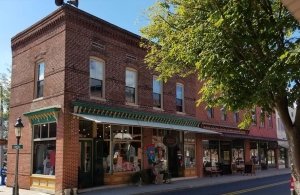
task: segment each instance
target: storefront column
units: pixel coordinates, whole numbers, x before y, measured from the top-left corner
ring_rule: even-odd
[[[151,128],[143,128],[143,134],[142,132],[143,138],[142,137],[143,149],[143,168],[145,169],[150,168],[150,166],[148,162],[147,153],[146,155],[145,149],[148,145],[152,144],[153,129]]]
[[[250,156],[250,141],[249,140],[245,140],[244,143],[244,145],[245,149],[244,147],[245,153],[245,162],[250,162],[251,161]]]
[[[203,177],[203,146],[202,142],[203,138],[201,134],[196,134],[196,168],[197,176],[199,177]]]

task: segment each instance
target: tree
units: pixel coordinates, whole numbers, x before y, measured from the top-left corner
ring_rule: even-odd
[[[1,111],[0,120],[0,125],[2,125],[3,131],[3,137],[6,138],[7,138],[8,124],[9,108],[10,92],[10,78],[7,74],[3,73],[0,73],[0,101],[1,99],[0,106],[0,113]],[[10,73],[10,70],[7,71]]]
[[[287,137],[291,148],[292,160],[295,168],[293,174],[298,182],[300,178],[300,106],[300,73],[299,62],[300,62],[298,29],[299,25],[292,15],[285,9],[279,0],[161,0],[148,9],[150,23],[145,27],[141,29],[142,34],[146,39],[142,41],[142,46],[147,49],[146,63],[160,73],[160,78],[166,80],[175,75],[186,76],[190,74],[196,74],[202,83],[200,91],[200,102],[204,101],[211,106],[222,106],[229,110],[251,110],[255,106],[260,106],[267,114],[277,110],[285,126]],[[288,107],[296,104],[296,119],[293,123],[288,112]],[[249,112],[242,126],[249,124],[251,113]]]

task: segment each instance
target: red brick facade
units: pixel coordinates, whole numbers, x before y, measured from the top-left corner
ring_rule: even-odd
[[[216,109],[213,120],[207,117],[207,113],[203,105],[196,109],[195,102],[197,95],[197,87],[195,77],[183,78],[174,78],[163,84],[163,109],[153,109],[152,89],[153,74],[144,63],[145,50],[139,47],[140,37],[66,4],[39,22],[12,38],[13,65],[12,70],[12,83],[11,94],[8,145],[15,144],[14,126],[16,118],[28,112],[35,112],[51,107],[60,108],[57,119],[55,182],[55,194],[62,194],[64,189],[78,187],[78,171],[80,154],[79,143],[79,119],[73,115],[74,111],[73,101],[87,102],[93,105],[101,105],[118,107],[134,111],[160,115],[166,115],[183,119],[199,121],[209,124],[214,124],[220,127],[224,126],[235,129],[237,125],[233,120],[232,114],[228,112],[226,121],[220,121],[220,112]],[[33,132],[30,119],[22,116],[24,127],[21,142],[25,147],[20,151],[19,182],[20,188],[30,189],[32,184]],[[90,98],[89,85],[89,62],[91,56],[105,61],[105,74],[104,97],[100,99]],[[127,67],[137,70],[137,103],[134,107],[125,104],[125,71]],[[201,140],[215,138],[219,140],[220,136],[212,136],[197,134],[196,139],[196,166],[196,175],[203,176],[203,164],[201,160],[203,155],[203,144]],[[42,98],[35,99],[36,81],[36,64],[41,61],[45,62],[44,94]],[[273,127],[269,128],[266,120],[265,124],[266,128],[250,128],[249,135],[276,138],[275,118],[273,116]],[[8,187],[13,185],[15,161],[15,151],[8,146]],[[184,84],[184,113],[176,113],[176,83]],[[144,128],[144,144],[151,144],[152,128]],[[245,144],[247,153],[249,144]],[[149,166],[144,160],[144,167]]]
[[[171,79],[163,85],[163,110],[154,110],[152,96],[152,81],[153,77],[143,61],[146,52],[139,47],[140,37],[70,6],[66,5],[24,31],[12,38],[13,63],[12,74],[12,82],[9,137],[8,144],[15,144],[14,127],[15,119],[27,112],[58,105],[62,110],[58,113],[57,125],[56,146],[55,189],[56,194],[63,193],[64,189],[77,187],[78,181],[78,160],[80,156],[79,147],[78,119],[72,115],[73,110],[72,101],[79,100],[99,104],[119,106],[131,109],[154,113],[166,113],[183,117],[195,118],[195,100],[196,96],[193,77],[182,79]],[[25,147],[20,151],[19,182],[20,188],[29,189],[31,184],[30,178],[32,167],[32,128],[27,117],[22,117],[24,126],[21,142]],[[105,61],[105,93],[104,100],[91,99],[89,93],[89,57],[95,57]],[[125,68],[134,68],[138,74],[138,95],[137,106],[125,106],[125,72]],[[45,73],[44,94],[42,98],[35,99],[36,64],[40,61],[45,62]],[[176,111],[175,100],[176,94],[176,81],[184,84],[185,113],[178,115]],[[15,151],[10,148],[8,152],[9,163],[8,168],[8,187],[13,185],[15,161]]]

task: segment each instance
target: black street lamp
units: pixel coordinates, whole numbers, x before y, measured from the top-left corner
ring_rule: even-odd
[[[15,146],[16,152],[16,156],[15,173],[15,177],[13,189],[13,195],[19,195],[18,177],[18,168],[19,154],[20,144],[20,140],[22,133],[22,128],[25,126],[22,123],[21,117],[20,116],[17,120],[16,124],[14,125],[15,129],[15,133],[17,141],[17,145]]]

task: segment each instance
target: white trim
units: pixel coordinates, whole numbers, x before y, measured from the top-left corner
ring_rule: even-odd
[[[89,59],[89,65],[88,63],[89,67],[89,95],[91,99],[104,100],[105,100],[105,75],[106,77],[105,70],[106,70],[105,67],[105,61],[102,59],[94,56],[90,56]],[[102,66],[102,97],[99,97],[91,95],[91,91],[90,89],[91,85],[90,80],[91,79],[90,66],[91,60],[93,60],[99,62]]]

